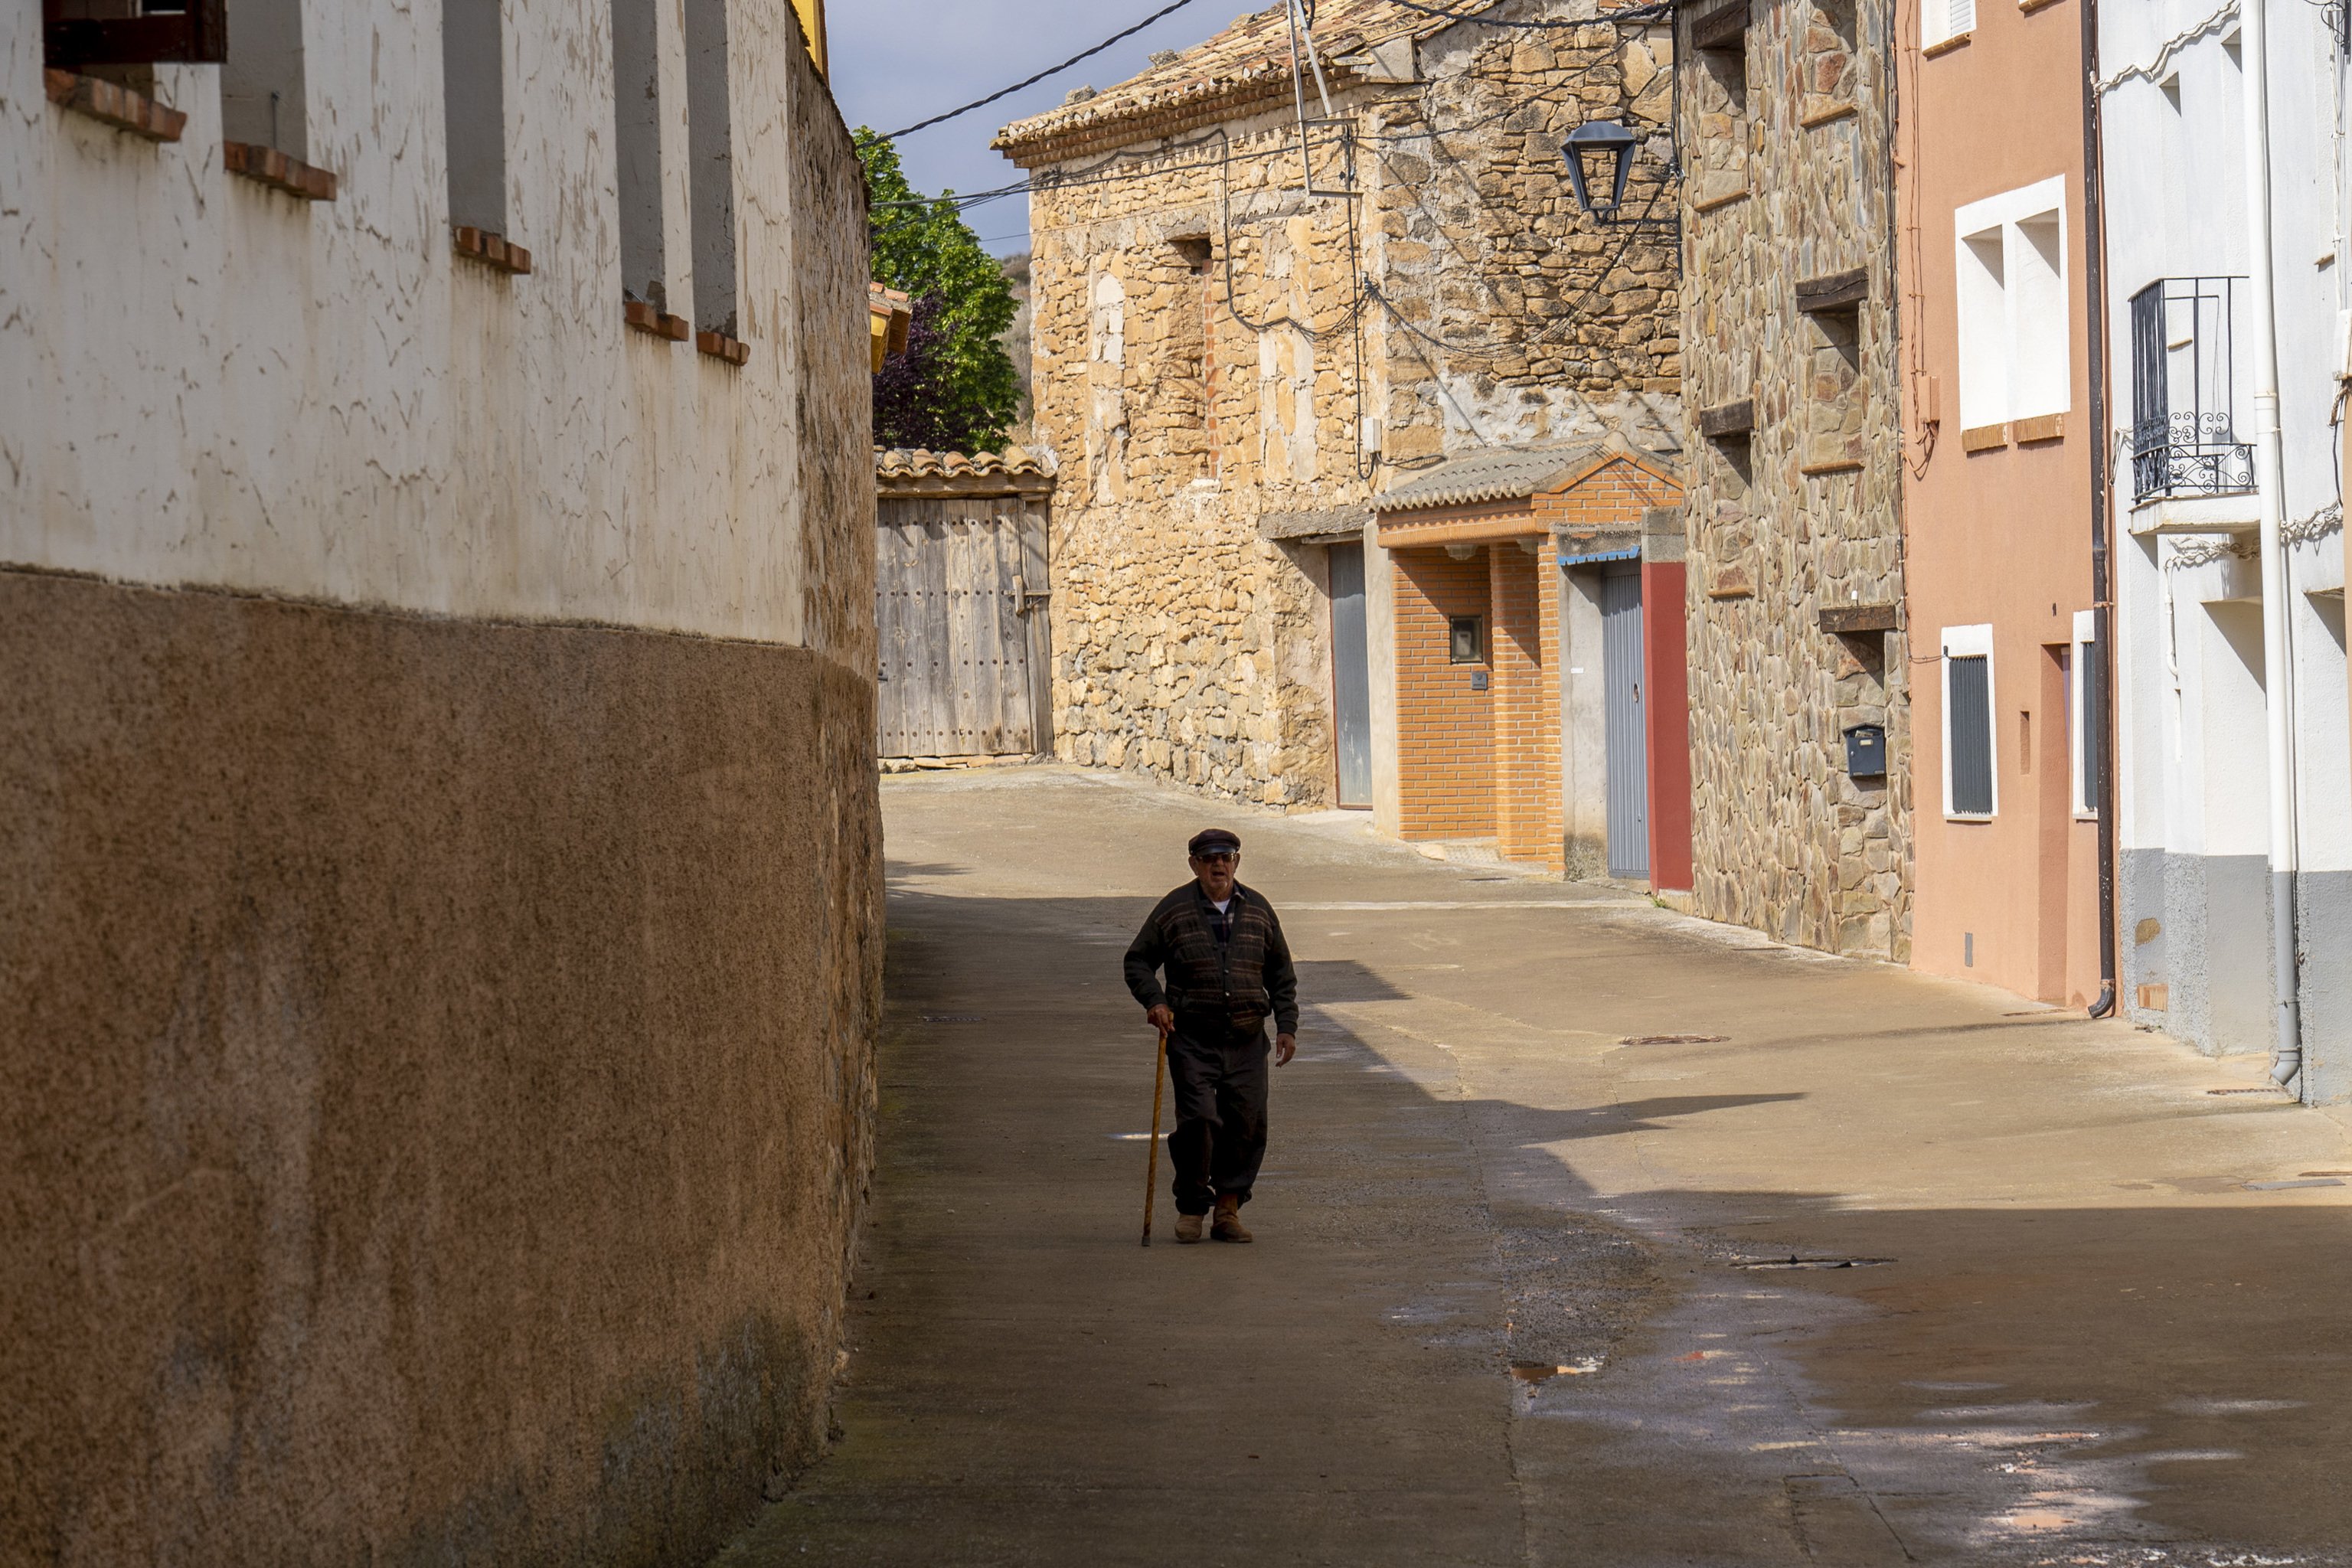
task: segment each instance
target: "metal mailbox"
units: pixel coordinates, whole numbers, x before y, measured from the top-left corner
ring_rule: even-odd
[[[1847,769],[1850,775],[1860,777],[1882,777],[1886,773],[1885,726],[1863,723],[1844,731]]]

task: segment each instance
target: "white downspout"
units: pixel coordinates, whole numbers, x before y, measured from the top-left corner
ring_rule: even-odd
[[[2267,59],[2267,0],[2240,0],[2241,49],[2243,66],[2251,322],[2253,332],[2254,468],[2259,510],[2265,676],[2275,1044],[2272,1077],[2282,1085],[2294,1083],[2301,1070],[2298,940],[2295,904],[2298,858],[2294,720],[2294,673],[2288,632],[2290,587],[2282,535],[2284,461],[2274,291]]]

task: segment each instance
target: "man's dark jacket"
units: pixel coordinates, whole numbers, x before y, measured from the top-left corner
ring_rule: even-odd
[[[1189,1033],[1221,1026],[1243,1032],[1255,1032],[1271,1012],[1278,1033],[1295,1035],[1297,1027],[1297,978],[1287,943],[1272,907],[1264,897],[1236,881],[1225,919],[1227,941],[1218,941],[1219,913],[1195,880],[1169,893],[1153,910],[1125,955],[1124,976],[1132,994],[1147,1009],[1165,1003],[1177,1014],[1180,1030]],[[1165,967],[1165,989],[1154,972]]]

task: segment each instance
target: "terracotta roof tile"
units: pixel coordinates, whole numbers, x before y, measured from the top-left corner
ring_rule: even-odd
[[[1679,473],[1679,465],[1672,456],[1634,451],[1615,437],[1541,447],[1495,448],[1471,452],[1450,459],[1370,499],[1372,511],[1384,515],[1420,510],[1524,500],[1570,485],[1611,458],[1622,457],[1671,479]]]
[[[967,489],[997,493],[1045,491],[1053,489],[1053,473],[1039,458],[1016,445],[998,453],[966,454],[915,448],[875,448],[876,481],[883,493],[913,491],[937,493]]]

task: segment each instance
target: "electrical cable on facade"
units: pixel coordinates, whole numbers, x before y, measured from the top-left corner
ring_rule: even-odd
[[[1675,8],[1675,0],[1633,7],[1579,19],[1524,21],[1489,17],[1420,3],[1420,0],[1389,0],[1401,8],[1465,25],[1480,26],[1502,30],[1532,31],[1584,27],[1598,25],[1653,21],[1672,16]]]
[[[2098,93],[2105,95],[2134,78],[2159,83],[2173,56],[2190,43],[2222,31],[2239,20],[2238,0],[2226,0],[2225,4],[2200,21],[2164,40],[2158,47],[2152,60],[2147,65],[2130,64],[2097,84]]]

